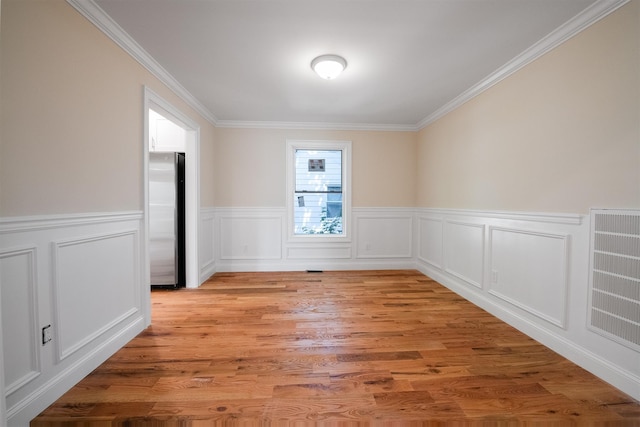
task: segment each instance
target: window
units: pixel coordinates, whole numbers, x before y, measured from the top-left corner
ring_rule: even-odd
[[[297,238],[305,237],[312,238],[344,238],[348,236],[349,192],[350,142],[320,141],[288,141],[287,145],[288,157],[288,195],[290,219],[289,223],[290,237]]]

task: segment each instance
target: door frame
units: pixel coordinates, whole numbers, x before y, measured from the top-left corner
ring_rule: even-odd
[[[185,130],[186,137],[185,146],[185,179],[186,183],[185,214],[186,229],[185,234],[186,258],[186,288],[197,288],[200,284],[199,250],[200,176],[199,170],[200,160],[200,125],[149,88],[145,86],[144,92],[143,172],[144,211],[143,246],[143,286],[145,286],[146,304],[145,318],[150,325],[150,273],[149,242],[149,143],[150,139],[149,130],[149,109],[153,110]]]

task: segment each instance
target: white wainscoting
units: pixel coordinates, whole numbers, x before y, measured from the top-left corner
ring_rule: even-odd
[[[307,262],[311,261],[314,262],[320,260],[346,260],[351,259],[351,244],[336,244],[326,243],[324,244],[313,244],[291,245],[287,245],[287,254],[286,259],[291,260],[304,260]]]
[[[148,289],[142,288],[141,242],[142,212],[122,212],[118,213],[0,219],[0,291],[3,347],[2,364],[5,381],[3,393],[7,412],[5,421],[10,425],[23,426],[146,327],[144,315],[148,301]],[[42,328],[50,325],[51,341],[43,345]]]
[[[438,269],[443,268],[443,252],[444,220],[440,217],[435,217],[425,214],[419,216],[417,220],[418,224],[418,250],[417,259]]]
[[[587,329],[589,242],[589,216],[578,215],[496,212],[409,208],[353,208],[352,213],[352,239],[345,242],[293,242],[287,241],[285,208],[207,208],[201,210],[200,269],[201,282],[217,271],[246,271],[415,268],[636,398],[640,399],[639,353]],[[144,272],[141,265],[142,212],[127,212],[111,214],[59,216],[42,218],[0,219],[0,299],[1,303],[4,395],[9,425],[26,425],[28,421],[146,327],[143,313],[148,309],[148,289],[141,283]],[[41,345],[41,328],[51,324],[53,342]],[[96,299],[104,303],[97,308]]]
[[[54,324],[58,362],[72,355],[116,325],[139,312],[140,302],[140,294],[138,273],[139,265],[138,231],[134,230],[56,241],[52,242],[53,269],[54,273],[53,282]]]
[[[356,258],[361,259],[413,259],[413,234],[414,216],[412,211],[378,208],[380,209],[357,209],[354,213],[355,238],[357,250]]]
[[[0,276],[2,303],[1,307],[3,340],[5,343],[4,354],[5,393],[9,395],[35,379],[41,372],[39,346],[38,322],[36,276],[36,247],[26,247],[21,249],[5,250],[0,253]]]
[[[445,220],[444,225],[444,240],[447,244],[443,246],[444,258],[444,270],[471,285],[479,288],[483,288],[484,263],[485,225],[461,221]]]
[[[216,223],[214,234],[220,238],[216,243],[216,258],[215,262],[217,271],[271,271],[368,269],[375,268],[415,268],[413,250],[414,222],[414,208],[352,208],[352,228],[351,240],[343,241],[327,241],[323,240],[300,242],[287,240],[286,215],[286,208],[219,208],[214,210]]]
[[[416,209],[417,237],[416,267],[424,273],[462,296],[634,397],[640,400],[640,354],[614,341],[606,339],[587,329],[589,246],[589,216],[576,214],[551,214],[508,212],[489,212],[422,208]]]
[[[560,235],[496,227],[490,227],[490,244],[489,248],[491,277],[489,289],[489,293],[559,327],[564,328],[567,313],[566,296],[568,291],[567,272],[569,249],[568,242],[569,236],[565,234]]]
[[[215,273],[216,270],[215,247],[216,236],[215,231],[215,210],[212,208],[201,208],[200,213],[200,224],[199,231],[200,235],[199,242],[199,251],[200,279],[199,283],[202,283]]]

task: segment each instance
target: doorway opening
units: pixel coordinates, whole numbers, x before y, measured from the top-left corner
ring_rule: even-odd
[[[197,288],[200,283],[198,248],[199,202],[199,125],[150,89],[145,87],[144,92],[144,146],[143,150],[144,160],[144,208],[145,234],[143,242],[144,276],[143,285],[145,287],[143,300],[147,325],[151,320],[150,300],[151,278],[151,259],[150,252],[151,224],[150,187],[152,175],[150,157],[157,157],[156,153],[163,153],[168,157],[179,157],[176,153],[183,153],[184,179],[184,244],[184,271],[183,284],[189,288]]]

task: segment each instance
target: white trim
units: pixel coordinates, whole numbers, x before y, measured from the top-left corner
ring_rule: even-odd
[[[92,0],[67,0],[67,2],[125,51],[194,109],[213,125],[216,125],[217,119],[211,111],[186,89],[147,52],[107,14]]]
[[[59,290],[60,286],[60,250],[64,248],[84,244],[128,236],[132,236],[134,244],[133,250],[134,254],[139,252],[138,244],[140,236],[137,229],[125,230],[114,233],[107,233],[51,242],[51,253],[53,302],[54,330],[56,354],[56,362],[58,363],[80,350],[92,342],[101,337],[108,331],[128,318],[139,313],[139,307],[133,307],[118,317],[109,322],[66,349],[62,348],[60,327],[62,323],[60,317],[60,300],[61,298]],[[140,269],[138,258],[134,260],[134,275],[137,282],[140,281],[137,273]],[[136,303],[140,305],[139,291],[135,290],[135,297]]]
[[[416,124],[418,130],[422,129],[453,111],[535,60],[547,53],[622,6],[630,0],[599,0],[521,53],[510,61],[476,84],[462,93]]]
[[[566,329],[567,318],[568,314],[569,274],[568,275],[570,251],[569,253],[570,235],[565,233],[556,234],[552,233],[541,232],[524,229],[496,226],[492,225],[488,227],[489,241],[489,259],[488,264],[491,269],[493,258],[493,252],[492,247],[494,231],[500,231],[509,233],[522,234],[539,237],[554,239],[562,241],[564,251],[563,252],[564,259],[562,275],[563,293],[563,299],[562,316],[557,319],[539,311],[528,305],[514,299],[492,288],[493,284],[491,280],[488,281],[489,285],[487,290],[488,294],[492,295],[538,317],[543,320],[548,322],[555,326]]]
[[[541,213],[510,211],[487,211],[477,210],[455,209],[425,208],[417,208],[417,213],[423,215],[434,215],[433,219],[441,219],[441,216],[466,216],[501,219],[520,221],[552,223],[559,224],[578,225],[582,224],[585,215],[578,214],[556,213]]]
[[[448,235],[451,233],[448,224],[480,229],[482,234],[481,249],[480,257],[481,261],[480,281],[476,281],[453,269],[449,264],[449,260],[448,256],[451,250],[449,244],[443,244],[443,271],[458,278],[464,282],[481,290],[484,288],[485,264],[485,260],[486,256],[485,252],[486,234],[486,225],[471,222],[467,222],[455,220],[445,219],[443,222],[443,242],[449,242]]]
[[[110,222],[117,222],[135,220],[141,220],[143,217],[143,211],[122,211],[124,212],[66,214],[18,217],[8,217],[0,218],[0,234],[30,231],[95,224],[102,224]]]
[[[414,255],[415,225],[415,221],[414,209],[400,208],[352,208],[352,212],[354,236],[353,240],[355,252],[354,259],[359,260],[369,260],[376,259],[380,260],[397,259],[413,259]],[[360,238],[365,234],[361,231],[364,223],[369,220],[374,221],[387,221],[382,227],[390,227],[393,223],[397,228],[393,229],[398,232],[403,230],[408,233],[408,240],[406,243],[405,251],[369,254],[369,243],[366,239],[364,242]],[[402,223],[407,227],[398,227]]]
[[[282,234],[282,229],[284,220],[281,214],[274,214],[272,215],[230,215],[226,216],[222,215],[218,218],[219,226],[219,259],[222,261],[245,260],[282,260],[282,244],[278,240]],[[230,234],[232,237],[237,229],[233,227],[233,223],[240,223],[244,221],[244,228],[247,229],[253,225],[260,223],[260,227],[252,228],[253,233],[252,237],[261,234],[261,230],[265,230],[266,235],[262,235],[263,242],[273,242],[272,251],[263,252],[265,248],[260,244],[254,245],[244,244],[244,253],[239,254],[234,251],[231,246],[224,248],[223,244],[233,239],[227,239],[226,229],[232,230]],[[273,235],[269,235],[269,230],[279,237],[273,238]],[[255,252],[249,254],[248,251],[250,246]]]
[[[0,395],[3,400],[22,387],[41,375],[42,371],[41,360],[40,341],[38,332],[40,329],[39,314],[37,309],[39,302],[38,296],[37,265],[37,246],[27,246],[22,248],[16,248],[4,250],[0,250],[0,259],[23,255],[28,256],[28,298],[30,303],[29,310],[29,316],[31,335],[31,340],[32,350],[30,355],[24,355],[24,357],[30,357],[31,367],[31,371],[22,377],[10,384],[5,384],[4,393]],[[2,330],[0,327],[0,335],[3,335]],[[0,365],[0,368],[4,369],[4,365]]]
[[[144,283],[150,283],[148,238],[149,234],[149,179],[148,175],[149,161],[149,109],[156,111],[186,131],[185,159],[186,165],[186,206],[185,210],[186,228],[186,286],[190,288],[197,288],[201,283],[199,263],[199,243],[200,211],[200,125],[148,87],[144,86],[144,121],[143,154],[144,219],[145,223],[143,244],[145,277]],[[150,320],[150,312],[146,317]]]
[[[438,269],[443,269],[444,263],[444,226],[445,222],[443,218],[435,216],[418,214],[416,219],[417,237],[417,242],[418,246],[415,250],[415,260],[424,262]],[[439,254],[441,258],[440,263],[432,259],[425,258],[422,253],[422,241],[423,221],[429,221],[435,223],[439,226],[440,238],[437,243],[440,250]]]
[[[351,220],[352,211],[351,207],[352,193],[351,177],[352,173],[351,152],[352,142],[340,140],[286,140],[286,147],[286,229],[287,243],[336,242],[351,242],[352,234],[351,229],[352,225]],[[293,233],[294,227],[294,218],[293,214],[295,182],[294,184],[295,153],[296,149],[315,150],[342,150],[342,227],[343,233],[331,235],[297,235]]]
[[[199,255],[201,258],[206,251],[202,251],[203,245],[208,245],[211,250],[211,259],[200,259],[200,283],[203,283],[216,273],[216,248],[215,244],[216,240],[215,226],[216,214],[215,208],[210,207],[202,208],[201,206],[200,215],[201,226],[199,231],[202,233],[206,230],[205,223],[210,223],[211,229],[211,235],[202,234],[199,239],[200,248],[201,248]]]

